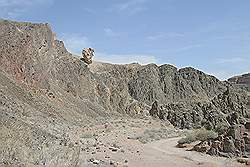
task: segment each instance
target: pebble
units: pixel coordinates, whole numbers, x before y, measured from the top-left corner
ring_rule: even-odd
[[[114,152],[118,151],[118,148],[113,147],[109,147],[110,150]]]
[[[95,160],[94,159],[93,164],[99,164],[101,162],[99,160]]]

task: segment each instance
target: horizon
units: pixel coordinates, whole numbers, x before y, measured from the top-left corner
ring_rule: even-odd
[[[165,64],[171,64],[178,68],[191,67],[198,69],[208,74],[213,75],[222,80],[228,79],[230,77],[250,72],[250,22],[250,13],[248,9],[250,1],[242,3],[234,1],[227,1],[223,0],[219,2],[214,0],[207,2],[200,2],[193,0],[186,2],[175,0],[160,1],[144,0],[111,0],[107,2],[100,2],[96,0],[74,1],[74,3],[64,1],[52,0],[0,0],[0,18],[9,20],[42,23],[49,23],[56,34],[58,39],[63,41],[68,51],[77,55],[81,55],[81,50],[86,47],[92,47],[97,51],[93,60],[118,64],[136,63],[143,64],[154,63],[158,65]]]

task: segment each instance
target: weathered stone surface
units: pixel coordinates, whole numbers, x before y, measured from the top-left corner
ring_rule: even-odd
[[[250,122],[246,122],[245,124],[245,128],[248,130],[250,130]]]
[[[247,165],[250,165],[250,160],[247,158],[239,158],[237,160],[239,163],[243,163]]]
[[[242,87],[245,87],[249,92],[250,90],[250,73],[247,73],[239,76],[235,76],[231,78],[228,79],[229,82],[232,82],[237,84]]]
[[[228,128],[224,134],[219,136],[217,139],[210,141],[210,145],[211,147],[208,151],[207,153],[211,155],[217,156],[230,157],[235,156],[240,157],[244,156],[243,157],[249,156],[248,144],[247,144],[249,141],[247,133],[246,133],[243,125],[232,125],[232,126]]]
[[[235,84],[239,87],[245,89],[248,93],[248,102],[246,107],[249,109],[250,109],[250,73],[248,73],[238,76],[233,77],[228,79],[228,81]],[[250,113],[248,114],[249,116],[247,117],[250,117]]]
[[[82,50],[83,61],[88,64],[91,64],[92,63],[92,59],[94,55],[94,49],[92,48],[86,48]]]
[[[210,147],[207,141],[203,141],[193,147],[193,150],[198,152],[202,152],[206,153],[210,148]]]
[[[215,129],[219,130],[222,128],[226,128],[232,125],[241,123],[244,124],[248,116],[247,114],[249,110],[245,107],[247,103],[246,97],[244,93],[237,92],[234,90],[230,90],[230,92],[227,91],[219,94],[210,100],[206,102],[185,102],[173,103],[162,105],[157,104],[157,107],[153,104],[151,109],[153,116],[157,116],[162,119],[163,114],[167,120],[171,122],[175,126],[181,128],[198,128],[203,126],[209,129]]]
[[[212,142],[211,146],[207,153],[207,154],[215,156],[219,156],[220,154],[221,149],[222,151],[222,141],[216,140],[213,142]]]
[[[229,137],[226,137],[223,142],[223,152],[234,154],[235,154],[236,149],[234,143],[233,139],[230,135]]]
[[[159,106],[157,101],[156,101],[152,104],[152,108],[149,110],[149,114],[154,117],[160,118],[162,120],[167,120],[167,114],[164,110],[162,106]]]
[[[150,106],[156,101],[159,103],[150,112],[158,118],[168,120],[177,127],[184,128],[197,128],[203,126],[216,130],[221,122],[226,125],[233,122],[245,122],[247,110],[244,93],[239,91],[230,83],[222,82],[215,78],[191,67],[179,69],[171,65],[164,65],[158,66],[154,64],[142,65],[137,64],[117,65],[102,63],[92,63],[89,67],[77,57],[68,52],[64,46],[63,42],[56,39],[54,34],[48,24],[38,24],[0,20],[0,134],[1,138],[0,149],[0,164],[12,166],[32,166],[36,165],[57,166],[74,166],[83,161],[78,159],[80,147],[72,141],[72,133],[89,123],[95,122],[107,117],[118,116],[122,114],[131,115],[149,115]],[[246,144],[249,144],[248,137],[244,137]],[[230,115],[237,112],[238,116]]]

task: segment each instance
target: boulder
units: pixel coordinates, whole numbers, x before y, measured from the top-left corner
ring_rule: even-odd
[[[156,100],[152,105],[151,109],[149,110],[149,114],[154,117],[156,117],[162,120],[167,120],[167,114],[162,105],[161,107]]]
[[[243,139],[239,140],[240,139],[235,139],[235,144],[236,152],[237,156],[240,156],[245,155],[245,143]]]
[[[233,112],[233,113],[229,115],[227,119],[229,120],[227,121],[231,124],[229,125],[235,125],[239,124],[239,114],[237,112]]]
[[[152,105],[151,110],[150,108],[149,114],[154,117],[158,117],[158,116],[160,112],[160,106],[159,106],[157,101],[155,101]]]
[[[237,161],[238,162],[243,164],[250,165],[250,160],[247,158],[238,158]]]
[[[91,64],[92,62],[92,58],[94,55],[94,49],[92,48],[85,48],[85,50],[84,48],[82,52],[83,60],[86,64]]]
[[[250,122],[246,122],[245,124],[245,128],[248,130],[250,130]]]
[[[209,146],[207,141],[203,141],[198,144],[194,146],[193,150],[197,151],[198,152],[207,152],[210,148],[210,146]]]
[[[243,134],[245,133],[245,129],[243,125],[234,125],[230,127],[229,128],[227,134],[227,136],[232,136],[233,139],[235,139],[239,140],[243,138]]]
[[[217,140],[213,142],[212,142],[211,146],[207,153],[207,154],[215,156],[218,156],[220,151],[221,142]]]
[[[245,150],[248,152],[250,152],[250,139],[248,133],[244,133],[243,136],[243,137],[245,144]]]
[[[228,153],[230,153],[234,155],[236,151],[236,150],[233,139],[230,135],[230,137],[226,137],[224,140],[223,145],[223,152]]]

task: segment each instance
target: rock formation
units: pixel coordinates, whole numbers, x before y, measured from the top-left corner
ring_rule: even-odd
[[[247,89],[250,93],[250,73],[246,73],[248,74],[244,74],[239,76],[235,76],[228,79],[228,81],[236,84],[240,86],[241,87],[246,88],[246,91]]]
[[[94,55],[94,49],[90,48],[85,48],[85,50],[84,48],[82,52],[83,60],[84,62],[88,64],[91,64],[92,62],[92,58]]]
[[[244,74],[239,76],[235,76],[231,78],[228,79],[229,82],[233,82],[237,84],[250,84],[250,73],[246,73],[248,74]]]
[[[232,89],[219,94],[210,100],[203,102],[199,101],[199,102],[188,102],[171,103],[159,106],[156,107],[156,101],[152,106],[151,110],[150,115],[166,120],[170,121],[174,126],[181,128],[188,128],[186,129],[204,127],[208,129],[221,130],[232,125],[238,124],[240,123],[244,124],[249,117],[249,109],[247,106],[248,101],[247,96],[245,92],[241,90],[236,91]]]
[[[169,121],[175,126],[181,128],[197,128],[203,126],[209,129],[214,129],[234,123],[244,123],[248,117],[248,109],[245,101],[246,97],[244,90],[236,88],[232,83],[220,81],[216,78],[190,67],[179,69],[171,65],[164,65],[158,66],[154,64],[142,65],[137,64],[117,65],[92,62],[93,50],[84,52],[84,63],[66,50],[62,41],[56,40],[53,32],[48,24],[38,24],[0,20],[0,134],[1,138],[0,149],[0,165],[23,166],[45,165],[50,166],[74,166],[80,161],[77,157],[80,153],[80,148],[76,143],[72,134],[80,128],[107,118],[118,116],[151,115],[160,119]],[[89,69],[85,63],[90,64]],[[154,103],[152,110],[150,106]]]
[[[248,135],[250,131],[243,125],[233,125],[235,126],[230,126],[229,128],[225,130],[223,134],[221,134],[218,138],[209,141],[208,148],[205,152],[208,154],[216,156],[231,157],[235,156],[240,157],[247,157],[250,155],[249,144],[249,139],[250,139]]]

